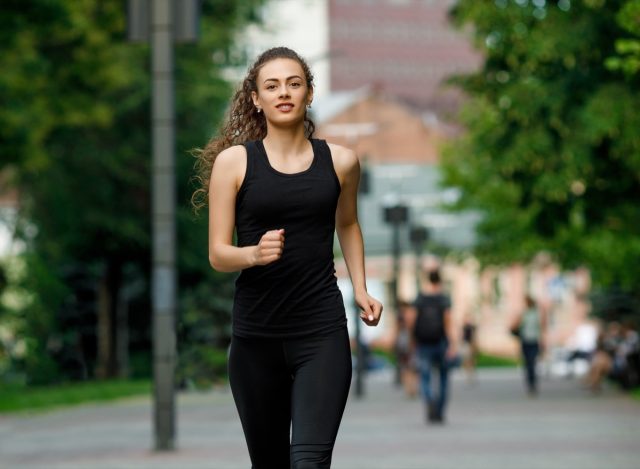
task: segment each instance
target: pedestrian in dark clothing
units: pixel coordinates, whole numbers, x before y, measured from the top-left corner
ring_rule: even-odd
[[[414,335],[417,345],[421,385],[426,411],[426,418],[429,423],[443,423],[445,418],[445,411],[448,394],[449,362],[456,356],[457,352],[453,330],[450,309],[451,303],[449,297],[443,293],[439,271],[433,270],[427,273],[428,280],[424,289],[420,292],[415,301],[416,317],[414,328]],[[438,370],[438,381],[439,385],[436,390],[432,378],[433,370]]]
[[[535,396],[538,392],[538,387],[537,364],[538,356],[543,352],[543,343],[546,326],[546,315],[543,309],[539,307],[530,295],[526,295],[525,300],[525,310],[521,314],[517,315],[511,329],[513,334],[518,337],[520,341],[525,373],[525,382],[527,390],[530,396]]]
[[[312,138],[314,125],[306,113],[313,97],[313,79],[307,64],[292,50],[280,46],[266,51],[257,59],[233,99],[226,124],[199,155],[200,179],[204,187],[194,196],[207,195],[209,208],[209,259],[213,268],[221,272],[242,271],[236,283],[233,311],[233,332],[229,357],[229,379],[254,469],[329,468],[335,441],[347,398],[351,377],[351,358],[344,305],[335,274],[333,258],[333,238],[337,233],[351,278],[361,318],[367,325],[377,326],[382,310],[382,304],[367,293],[365,277],[363,242],[356,211],[360,171],[357,157],[351,150]]]

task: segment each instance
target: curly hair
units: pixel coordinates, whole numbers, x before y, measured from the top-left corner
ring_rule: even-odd
[[[263,52],[256,60],[249,70],[242,84],[233,97],[228,114],[217,135],[211,138],[204,148],[193,150],[196,161],[194,168],[196,174],[193,178],[197,187],[192,196],[191,201],[196,212],[207,204],[208,200],[211,171],[217,155],[231,146],[242,144],[247,141],[263,139],[267,133],[267,126],[264,113],[258,113],[252,99],[252,92],[257,92],[257,85],[256,81],[260,70],[267,62],[277,59],[283,58],[295,60],[301,65],[305,76],[308,89],[313,89],[313,76],[307,63],[294,51],[285,47],[274,47]],[[306,113],[304,119],[305,133],[308,138],[312,138],[316,126]]]

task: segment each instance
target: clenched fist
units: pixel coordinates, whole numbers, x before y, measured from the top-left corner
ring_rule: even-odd
[[[285,236],[284,237],[285,229],[279,229],[266,232],[261,238],[258,244],[254,248],[253,261],[253,265],[266,265],[280,259],[283,251]]]

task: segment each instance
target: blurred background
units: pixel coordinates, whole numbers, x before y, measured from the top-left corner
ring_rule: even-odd
[[[363,167],[359,212],[365,240],[368,285],[386,306],[380,328],[356,331],[348,275],[336,242],[336,269],[350,320],[350,332],[378,356],[368,367],[393,367],[398,330],[397,304],[415,298],[421,269],[440,264],[457,324],[470,317],[476,325],[480,354],[489,364],[517,359],[519,348],[508,329],[528,292],[551,311],[544,367],[551,376],[566,376],[572,369],[566,358],[576,351],[595,351],[597,337],[612,324],[635,337],[640,321],[640,0],[204,0],[198,3],[197,38],[174,45],[176,235],[175,389],[200,390],[226,386],[226,359],[235,275],[213,272],[207,260],[207,213],[192,210],[194,148],[204,146],[221,121],[231,94],[257,55],[270,46],[287,45],[306,58],[315,74],[315,96],[312,109],[318,137],[356,149]],[[77,401],[150,393],[153,379],[152,230],[152,73],[150,40],[131,40],[130,2],[122,0],[2,0],[0,14],[0,413]],[[636,334],[624,374],[613,377],[623,388],[638,392],[640,368]],[[588,359],[577,369],[587,372]]]

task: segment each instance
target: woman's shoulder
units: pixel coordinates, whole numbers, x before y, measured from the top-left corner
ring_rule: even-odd
[[[239,187],[241,182],[244,178],[247,166],[247,153],[245,147],[242,145],[235,145],[225,149],[218,154],[215,159],[212,170],[214,172],[219,172],[220,176],[228,177],[232,175],[236,182],[236,186]]]
[[[238,144],[239,145],[234,145],[227,148],[220,152],[217,156],[216,161],[220,160],[227,161],[231,159],[235,161],[240,156],[246,156],[246,149],[244,145]]]
[[[225,149],[218,154],[215,159],[214,166],[217,166],[224,170],[237,169],[243,169],[246,165],[246,159],[247,153],[245,147],[242,145],[235,145]]]
[[[359,162],[356,153],[352,150],[346,147],[336,144],[327,142],[330,150],[335,169],[339,173],[346,173],[355,168],[359,168]]]
[[[356,153],[352,150],[344,146],[333,143],[327,142],[332,155],[334,158],[338,158],[342,160],[350,160],[354,162],[357,161]]]

